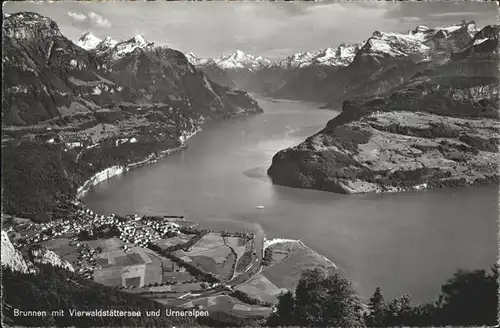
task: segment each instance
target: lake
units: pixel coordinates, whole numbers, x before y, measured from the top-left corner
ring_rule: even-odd
[[[366,300],[379,285],[388,299],[409,292],[415,302],[432,301],[437,297],[441,286],[458,268],[469,269],[487,268],[497,261],[498,186],[475,188],[443,189],[393,194],[342,195],[325,192],[287,188],[273,185],[266,174],[273,155],[279,150],[297,144],[324,127],[338,112],[318,108],[319,104],[257,98],[265,113],[255,116],[237,118],[233,120],[206,124],[201,132],[189,141],[187,150],[176,153],[158,162],[134,170],[98,185],[84,198],[89,208],[102,213],[127,214],[131,213],[183,215],[204,227],[233,231],[264,231],[266,236],[299,239],[316,251],[332,260],[354,284],[361,297]]]

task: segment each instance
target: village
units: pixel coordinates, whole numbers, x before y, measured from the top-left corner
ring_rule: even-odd
[[[72,264],[75,268],[75,272],[92,280],[94,271],[101,268],[95,257],[102,252],[102,248],[89,246],[88,241],[111,238],[116,238],[122,242],[120,249],[127,253],[134,247],[140,247],[147,248],[149,244],[161,239],[174,237],[180,234],[182,229],[192,229],[197,224],[190,224],[181,217],[167,217],[131,215],[123,216],[112,214],[106,216],[96,214],[78,201],[71,202],[75,209],[72,214],[52,221],[40,223],[29,223],[21,227],[20,236],[13,241],[19,247],[41,243],[42,244],[52,241],[68,239],[68,246],[75,249],[77,258]]]
[[[53,217],[52,221],[37,223],[27,219],[17,223],[15,230],[11,229],[12,242],[20,248],[38,244],[54,252],[72,265],[76,274],[101,284],[113,287],[167,304],[188,308],[220,309],[229,307],[231,312],[246,315],[268,314],[280,293],[294,286],[300,277],[300,268],[312,266],[331,267],[322,257],[299,242],[279,239],[268,241],[254,233],[240,232],[215,231],[196,228],[197,224],[187,221],[183,216],[100,215],[87,208],[82,202],[75,200],[62,206],[62,211]],[[266,261],[261,260],[266,252]]]

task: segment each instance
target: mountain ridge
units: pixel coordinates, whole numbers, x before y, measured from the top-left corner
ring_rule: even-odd
[[[498,25],[485,27],[444,63],[428,67],[405,82],[383,93],[344,100],[341,114],[329,121],[324,129],[310,137],[297,146],[282,150],[275,155],[268,172],[274,183],[286,186],[343,193],[388,192],[431,188],[465,186],[500,182],[498,171],[500,162],[498,157],[500,137],[498,126],[499,80],[498,61],[498,37],[500,30]],[[488,40],[476,42],[486,36]]]
[[[219,77],[225,73],[224,81],[233,81],[237,87],[267,96],[298,100],[326,102],[328,108],[338,108],[344,98],[355,97],[366,93],[377,94],[388,90],[408,80],[415,74],[437,63],[444,63],[452,53],[463,47],[474,35],[479,30],[474,21],[464,21],[450,26],[430,28],[421,25],[403,33],[375,31],[366,41],[350,45],[341,44],[334,48],[327,48],[314,52],[300,52],[281,59],[270,60],[266,66],[256,62],[253,68],[251,62],[252,55],[245,57],[240,53],[241,63],[227,68],[218,64],[225,56],[207,59],[199,59],[192,55],[192,64],[203,70],[209,67],[216,70]],[[236,52],[232,58],[239,57]]]
[[[114,43],[113,39],[105,39],[88,52],[62,35],[56,23],[48,18],[35,13],[22,12],[4,16],[3,31],[3,63],[2,124],[3,130],[2,149],[9,159],[4,163],[4,210],[8,213],[28,217],[50,217],[62,201],[74,196],[78,187],[96,173],[117,165],[125,165],[159,158],[168,151],[183,146],[186,138],[205,121],[261,113],[262,109],[246,92],[220,85],[210,80],[193,66],[180,51],[145,41],[141,36]]]

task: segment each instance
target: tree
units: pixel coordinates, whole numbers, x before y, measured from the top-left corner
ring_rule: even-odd
[[[290,320],[293,320],[293,325],[323,327],[327,326],[346,327],[364,327],[364,322],[361,313],[361,304],[350,282],[337,272],[332,275],[328,275],[324,270],[316,268],[306,270],[302,272],[301,277],[295,291],[295,298],[290,292],[285,294],[280,297],[276,312],[273,316],[274,322],[268,322],[269,325],[290,325]],[[281,317],[282,321],[278,321]]]
[[[384,323],[385,310],[386,304],[380,287],[377,287],[372,297],[370,298],[368,306],[370,312],[369,315],[365,316],[365,320],[367,321],[368,326],[377,327],[381,327],[385,326]]]
[[[295,298],[292,292],[288,291],[285,293],[281,293],[278,297],[278,303],[272,314],[269,317],[267,323],[270,326],[290,326],[295,324]]]
[[[485,270],[467,271],[460,270],[442,286],[442,290],[437,301],[433,304],[429,302],[412,307],[409,295],[404,295],[382,306],[381,316],[375,319],[375,305],[380,303],[382,294],[378,287],[369,303],[371,313],[365,317],[368,326],[443,326],[447,325],[456,326],[493,326],[497,324],[498,302],[498,266],[494,266],[489,274]]]
[[[408,294],[404,294],[401,296],[393,300],[386,306],[384,311],[385,313],[385,320],[384,324],[389,326],[408,325],[408,319],[411,315],[412,311],[411,302],[411,298]]]
[[[484,325],[493,326],[497,324],[498,304],[498,266],[493,266],[491,272],[487,274],[485,270],[465,271],[460,270],[442,286],[442,290],[439,301],[439,323],[445,325],[472,325],[477,326]]]

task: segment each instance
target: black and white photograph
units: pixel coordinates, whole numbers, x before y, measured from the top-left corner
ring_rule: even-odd
[[[475,327],[498,326],[499,267],[500,98],[499,3],[494,1],[12,1],[3,3],[2,42],[2,164],[1,259],[2,327]]]

